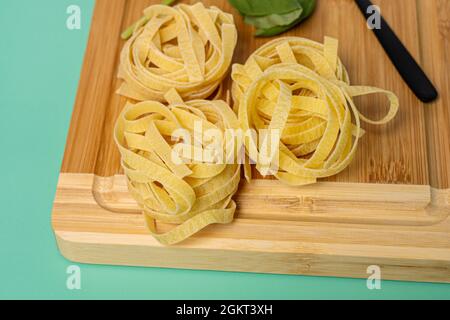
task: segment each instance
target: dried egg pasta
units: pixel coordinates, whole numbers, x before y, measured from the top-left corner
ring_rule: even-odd
[[[143,101],[150,100],[163,102],[165,94],[172,88],[176,90],[185,101],[208,98],[220,89],[222,81],[230,66],[237,41],[237,32],[232,15],[224,12],[215,7],[205,8],[201,2],[191,6],[182,4],[172,7],[161,5],[153,5],[144,10],[144,17],[134,24],[131,38],[126,43],[122,51],[120,59],[119,76],[124,82],[117,92],[122,95],[137,101]]]
[[[186,239],[208,225],[216,223],[226,224],[233,220],[236,205],[232,198],[237,190],[240,180],[240,167],[234,159],[230,162],[201,161],[189,155],[180,155],[195,161],[174,161],[173,152],[178,142],[173,139],[176,130],[183,129],[195,137],[195,122],[201,123],[204,129],[214,129],[221,133],[239,128],[237,117],[225,102],[218,100],[213,101],[197,100],[183,102],[174,89],[165,96],[170,103],[168,107],[157,101],[150,101],[127,105],[119,117],[115,129],[115,139],[122,157],[122,166],[126,175],[130,192],[143,210],[147,224],[153,236],[164,245],[176,244]],[[168,232],[158,233],[155,221],[177,225]],[[196,148],[205,153],[207,147],[202,136]]]
[[[232,75],[234,81],[232,93],[242,129],[249,130],[276,129],[280,131],[278,170],[274,174],[281,181],[291,185],[302,185],[314,183],[320,178],[332,176],[344,170],[351,162],[355,154],[359,140],[363,134],[360,125],[362,121],[378,125],[385,124],[392,120],[398,112],[399,104],[398,98],[391,92],[376,88],[350,85],[347,71],[338,57],[338,40],[326,37],[324,45],[306,39],[292,37],[278,39],[268,43],[255,52],[244,65],[234,64]],[[353,101],[352,97],[380,93],[386,95],[390,103],[389,111],[385,117],[378,121],[373,121],[360,114]],[[245,140],[245,146],[248,154],[254,156],[260,153],[257,139],[251,137]],[[263,173],[263,167],[256,156],[254,161],[259,172]],[[247,179],[251,179],[250,165],[246,164],[245,171]]]

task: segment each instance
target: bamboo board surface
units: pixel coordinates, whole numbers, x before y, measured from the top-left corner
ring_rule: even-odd
[[[362,140],[353,164],[342,173],[313,186],[298,188],[285,187],[275,181],[257,180],[250,184],[244,183],[236,198],[239,208],[235,222],[226,226],[211,226],[182,244],[169,248],[163,247],[146,233],[143,220],[136,205],[129,195],[120,169],[119,154],[112,140],[113,125],[126,101],[114,93],[121,82],[116,78],[120,51],[124,42],[120,38],[121,31],[142,15],[142,11],[146,6],[160,1],[138,0],[97,0],[86,54],[53,211],[53,226],[61,252],[70,259],[81,262],[257,272],[365,277],[368,265],[381,265],[384,279],[450,282],[450,139],[449,88],[450,35],[449,2],[445,0],[378,0],[382,13],[414,56],[420,61],[438,88],[441,96],[437,102],[426,106],[416,99],[402,80],[376,40],[352,0],[320,0],[315,15],[297,28],[286,34],[305,37],[321,42],[326,34],[340,39],[340,56],[349,71],[352,83],[376,86],[398,93],[402,109],[394,122],[382,127],[365,126],[367,134]],[[253,29],[246,25],[226,0],[202,1],[207,5],[214,5],[234,14],[239,32],[238,46],[235,53],[235,62],[243,63],[253,51],[270,39],[253,38]],[[373,118],[382,117],[386,102],[376,95],[356,101],[363,113]],[[157,225],[162,231],[169,226]]]

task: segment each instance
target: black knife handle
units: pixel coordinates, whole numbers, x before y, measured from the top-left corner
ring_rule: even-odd
[[[381,15],[381,29],[374,28],[373,31],[394,65],[404,80],[417,97],[423,102],[427,103],[433,101],[438,97],[438,93],[436,89],[424,72],[393,31],[389,25]],[[370,0],[355,0],[362,13],[368,20],[373,13],[368,13],[368,8],[373,5]]]

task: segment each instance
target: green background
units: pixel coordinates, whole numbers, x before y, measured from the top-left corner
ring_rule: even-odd
[[[312,277],[190,271],[142,268],[80,265],[82,273],[82,291],[71,291],[66,288],[66,268],[72,264],[61,256],[56,247],[50,224],[50,214],[56,186],[89,29],[94,0],[0,0],[0,27],[1,32],[0,51],[0,166],[1,170],[0,197],[1,201],[0,218],[0,298],[37,298],[88,299],[93,298],[206,299],[210,298],[229,299],[247,299],[362,298],[366,299],[397,298],[450,298],[450,285],[383,281],[381,291],[369,291],[364,280]],[[82,12],[82,30],[71,31],[66,28],[66,8],[72,4],[80,5]]]

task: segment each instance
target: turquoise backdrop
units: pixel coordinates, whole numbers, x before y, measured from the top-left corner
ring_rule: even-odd
[[[80,265],[82,274],[82,290],[72,292],[66,288],[66,270],[72,263],[64,259],[57,250],[50,224],[50,214],[76,92],[94,4],[94,0],[0,0],[0,28],[1,32],[0,51],[0,182],[0,298],[37,298],[88,299],[95,298],[204,299],[208,298],[249,299],[360,298],[366,299],[399,298],[450,298],[450,285],[397,282],[384,281],[380,291],[368,291],[365,280],[195,271],[103,266]],[[66,28],[67,7],[73,4],[80,6],[82,15],[82,30],[71,31]]]

